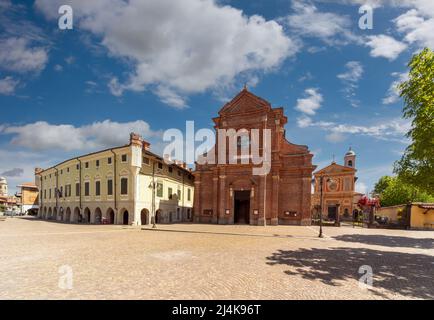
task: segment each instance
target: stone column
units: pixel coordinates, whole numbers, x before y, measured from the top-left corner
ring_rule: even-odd
[[[198,223],[200,222],[201,208],[201,180],[200,182],[201,177],[200,175],[196,175],[194,183],[195,187],[194,193],[193,208],[193,218],[194,222]]]
[[[280,179],[278,174],[274,174],[272,177],[272,194],[271,217],[271,225],[278,225],[278,213],[279,205],[278,207],[279,201],[279,181]]]
[[[220,218],[219,220],[218,201],[218,186],[219,180],[218,176],[214,176],[213,179],[213,190],[212,190],[214,195],[213,198],[213,212],[212,223],[219,223]]]
[[[338,202],[336,205],[336,213],[335,226],[340,227],[340,213],[339,211],[340,205]]]
[[[225,214],[226,206],[226,196],[225,192],[226,188],[226,176],[224,175],[220,175],[219,178],[219,182],[220,186],[219,191],[219,213],[218,211],[219,216],[218,218],[219,224],[227,224],[227,218]]]

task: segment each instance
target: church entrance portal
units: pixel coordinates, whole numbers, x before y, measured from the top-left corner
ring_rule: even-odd
[[[237,224],[249,224],[250,220],[250,192],[249,190],[247,191],[235,191],[234,194],[234,223]]]

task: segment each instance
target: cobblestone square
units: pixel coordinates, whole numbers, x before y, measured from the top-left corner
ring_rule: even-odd
[[[434,232],[360,229],[351,227],[325,228],[325,238],[318,239],[318,227],[280,226],[266,227],[233,225],[227,226],[187,224],[161,225],[155,230],[113,225],[81,225],[50,222],[29,218],[9,218],[0,222],[0,299],[7,299],[434,299]],[[373,273],[373,288],[359,287],[360,266],[371,266]],[[59,288],[59,281],[64,277],[62,266],[67,266],[72,272],[72,289]]]

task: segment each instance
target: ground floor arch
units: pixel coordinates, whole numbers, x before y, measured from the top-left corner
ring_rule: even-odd
[[[145,208],[141,210],[141,225],[148,225],[149,223],[149,210]]]
[[[70,222],[71,220],[71,211],[70,207],[67,207],[65,212],[65,216],[64,221],[66,222]]]
[[[94,212],[94,216],[93,223],[97,224],[101,224],[102,222],[102,212],[100,208],[98,207],[97,207]]]
[[[129,214],[128,210],[124,209],[125,210],[121,210],[121,219],[123,220],[121,220],[123,225],[128,225],[129,223]]]
[[[70,221],[71,222],[78,223],[76,222],[81,222],[81,215],[80,208],[76,207],[74,210],[73,215]]]
[[[115,213],[113,209],[112,208],[108,208],[106,213],[106,217],[108,224],[114,224],[115,222]]]
[[[158,209],[155,214],[155,223],[162,223],[163,221],[163,211],[162,209]]]
[[[84,210],[83,223],[90,223],[91,219],[91,212],[89,208],[87,206]]]
[[[55,206],[53,209],[53,219],[56,220],[57,220],[57,209]]]

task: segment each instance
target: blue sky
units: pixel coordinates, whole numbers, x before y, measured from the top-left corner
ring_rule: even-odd
[[[267,100],[275,107],[284,107],[288,122],[286,129],[287,139],[295,144],[306,144],[315,155],[314,164],[323,167],[330,163],[334,154],[339,164],[350,145],[356,151],[360,192],[369,191],[381,175],[391,174],[393,165],[409,142],[404,135],[411,123],[401,119],[402,101],[396,96],[395,83],[406,78],[406,65],[413,54],[424,47],[434,48],[434,2],[430,0],[332,0],[202,1],[198,0],[124,1],[120,0],[70,1],[16,1],[0,0],[0,175],[6,176],[12,193],[18,183],[33,180],[33,167],[47,167],[72,156],[128,142],[128,132],[137,131],[153,144],[153,151],[162,152],[162,131],[171,128],[185,128],[185,121],[194,119],[196,128],[212,128],[211,118],[216,116],[219,109],[247,83],[251,91]],[[58,8],[63,4],[70,4],[74,11],[73,30],[58,30]],[[374,11],[372,31],[359,29],[359,9],[362,4],[370,4]]]

